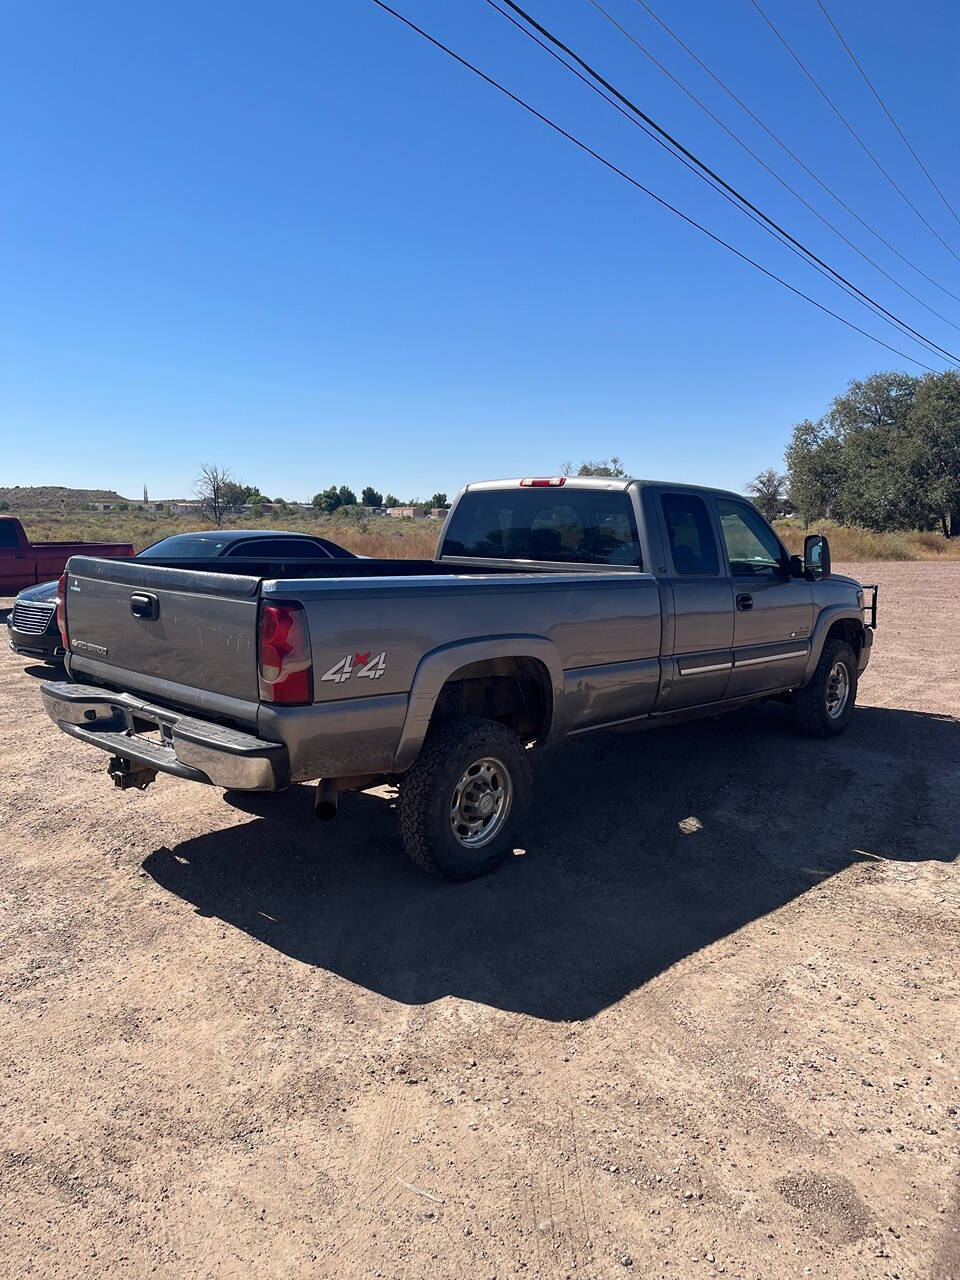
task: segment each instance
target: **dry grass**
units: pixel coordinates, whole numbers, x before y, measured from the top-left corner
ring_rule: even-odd
[[[283,516],[231,519],[230,527],[286,529],[325,536],[358,553],[383,558],[433,558],[441,522],[434,520],[397,520],[387,517],[358,517],[345,513],[321,519],[295,512]],[[23,514],[21,518],[29,536],[35,540],[79,540],[132,542],[136,551],[170,534],[186,532],[199,527],[196,516],[173,517],[133,511],[105,514],[79,511],[59,514]],[[942,560],[960,560],[960,539],[945,539],[940,533],[915,531],[883,533],[821,521],[809,530],[827,534],[834,562]],[[805,529],[798,522],[780,521],[775,527],[791,552],[802,553]]]
[[[810,527],[809,532],[824,533],[829,538],[832,560],[838,562],[940,560],[960,560],[960,539],[946,539],[938,532],[905,531],[901,532],[879,533],[862,528],[842,526],[829,521],[820,521]],[[799,522],[781,521],[776,524],[777,531],[792,553],[802,554],[805,530]]]
[[[441,525],[438,520],[399,520],[386,517],[355,518],[347,516],[319,519],[297,513],[280,516],[275,522],[269,515],[258,518],[232,518],[228,523],[231,528],[263,528],[316,534],[328,538],[357,553],[384,558],[433,558]],[[78,540],[128,542],[138,551],[164,537],[206,526],[194,516],[153,515],[141,512],[104,513],[78,512],[54,514],[20,515],[28,536],[35,541]]]

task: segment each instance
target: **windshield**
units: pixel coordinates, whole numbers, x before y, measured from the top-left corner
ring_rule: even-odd
[[[192,533],[170,536],[142,550],[136,558],[144,559],[175,558],[212,558],[220,555],[231,540],[217,534]]]
[[[467,491],[458,503],[443,542],[441,556],[449,556],[641,566],[640,549],[629,496],[626,492],[595,489],[550,488]]]

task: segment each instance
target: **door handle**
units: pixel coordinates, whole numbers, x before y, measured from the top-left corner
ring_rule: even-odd
[[[738,610],[745,611],[749,611],[753,606],[753,596],[749,593],[741,593],[736,596],[736,606]]]
[[[159,616],[159,598],[152,593],[133,593],[130,598],[130,610],[134,617],[149,620],[156,620]]]

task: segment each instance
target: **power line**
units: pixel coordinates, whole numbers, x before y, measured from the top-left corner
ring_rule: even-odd
[[[375,5],[519,106],[561,136],[698,231],[792,293],[856,332],[893,353],[930,372],[938,371],[870,333],[789,283],[720,237],[673,205],[584,142],[409,19],[382,0],[371,0]]]
[[[913,336],[908,327],[897,318],[888,318],[880,307],[858,295],[854,288],[837,279],[828,271],[804,254],[797,246],[736,199],[722,186],[673,149],[641,120],[629,112],[592,80],[567,61],[536,34],[500,6],[497,0],[485,0],[489,5],[563,67],[577,78],[659,146],[734,207],[805,263],[861,305],[870,306],[873,312],[886,322],[896,327],[905,336]],[[923,341],[932,354],[939,354],[940,350],[924,338]]]
[[[960,362],[960,358],[908,324],[832,267],[730,184],[607,80],[573,50],[534,18],[513,0],[503,0],[504,4],[583,69],[588,75],[616,97],[621,103],[653,129],[666,141],[768,225],[837,280],[851,289],[865,302],[882,313],[895,325],[908,332],[931,349],[955,363]]]
[[[953,292],[907,257],[851,207],[776,134],[750,108],[670,26],[643,0],[636,1],[648,14],[702,69],[797,165],[866,230],[898,258],[933,286],[956,301],[960,302],[960,294]]]
[[[824,225],[865,261],[910,298],[940,320],[960,332],[960,326],[929,305],[859,247],[790,184],[721,119],[676,76],[630,31],[625,27],[596,0],[589,0],[590,4],[665,75],[673,83],[778,183]]]
[[[890,175],[799,57],[769,18],[756,0],[749,0],[753,6],[783,46],[790,54],[821,96],[886,180],[954,259],[960,262],[960,258],[930,223]]]
[[[821,0],[817,0],[818,6],[846,52],[876,99],[881,108],[937,194],[954,219],[960,225],[960,218],[928,170],[894,118],[861,64],[852,51],[830,15]]]

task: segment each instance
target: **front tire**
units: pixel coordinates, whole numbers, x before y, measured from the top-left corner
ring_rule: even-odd
[[[401,779],[398,813],[401,838],[408,856],[418,867],[436,876],[462,882],[489,873],[502,863],[515,846],[517,834],[527,813],[532,782],[528,754],[516,733],[495,721],[471,717],[457,720],[430,732],[415,763]]]
[[[794,703],[798,727],[808,735],[824,738],[838,735],[844,731],[854,710],[858,683],[857,657],[848,643],[840,640],[828,640],[825,644],[815,671],[810,681],[795,694]]]

